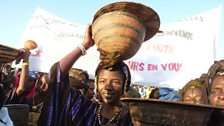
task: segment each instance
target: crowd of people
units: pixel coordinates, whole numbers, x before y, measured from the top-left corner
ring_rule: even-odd
[[[190,80],[181,90],[176,90],[164,87],[158,87],[135,84],[131,84],[131,74],[129,68],[122,59],[122,55],[118,52],[109,53],[101,48],[97,48],[100,53],[100,61],[95,71],[95,75],[90,75],[87,71],[77,68],[71,68],[81,56],[85,56],[89,48],[93,47],[95,43],[93,39],[91,25],[89,25],[86,30],[85,36],[82,43],[54,64],[53,64],[48,73],[33,71],[29,70],[31,51],[27,48],[22,48],[20,49],[21,68],[15,68],[11,67],[11,63],[1,63],[0,76],[0,126],[12,126],[16,123],[11,119],[7,107],[4,105],[15,104],[24,104],[28,105],[29,113],[35,113],[37,117],[36,122],[29,125],[48,126],[129,126],[133,126],[134,124],[128,104],[122,103],[122,98],[128,97],[129,98],[155,99],[160,100],[172,100],[178,102],[186,103],[188,105],[206,105],[216,107],[224,107],[224,60],[216,61],[212,64],[207,73],[203,73],[200,77]],[[126,35],[119,35],[128,39],[133,39],[135,43],[139,38],[139,42],[149,39],[157,33],[159,29],[159,17],[152,9],[148,8],[150,16],[145,14],[148,11],[143,11],[143,5],[134,3],[136,4],[130,8],[132,9],[142,9],[140,15],[144,19],[142,23],[136,18],[127,14],[122,14],[127,16],[140,25],[142,31],[134,30],[138,33],[136,40]],[[222,112],[216,112],[211,118],[207,125],[217,126],[224,125],[222,118],[224,115]],[[132,26],[122,24],[125,28],[129,28],[133,30]],[[102,10],[94,17],[96,18],[106,10]],[[115,6],[111,6],[109,11],[119,9],[121,8],[112,8]],[[138,36],[141,32],[142,37]],[[142,44],[134,43],[139,46]],[[154,25],[149,24],[154,22]],[[146,28],[142,27],[146,25]],[[118,4],[123,4],[122,2]],[[140,6],[139,8],[135,6]]]
[[[49,73],[35,72],[29,70],[29,64],[30,50],[23,48],[19,50],[23,52],[21,56],[22,60],[22,68],[12,68],[11,63],[1,64],[1,83],[0,88],[1,98],[1,118],[0,123],[4,124],[13,125],[13,122],[8,115],[4,105],[9,104],[25,104],[29,105],[29,111],[32,112],[38,113],[38,126],[63,125],[108,125],[113,124],[121,126],[124,125],[133,125],[128,106],[122,103],[121,98],[126,97],[150,99],[169,100],[173,100],[181,102],[185,102],[191,104],[203,104],[222,107],[224,106],[224,60],[217,61],[208,69],[208,73],[204,73],[198,78],[190,80],[183,88],[178,91],[163,87],[143,86],[136,84],[131,84],[131,75],[128,66],[123,61],[119,61],[111,65],[109,65],[104,62],[100,62],[95,73],[95,77],[87,73],[89,72],[76,68],[72,68],[73,65],[80,57],[85,55],[85,51],[94,45],[94,42],[91,37],[91,27],[89,26],[87,30],[86,35],[81,47],[76,48],[58,62],[53,65]],[[213,118],[211,125],[223,122]],[[3,112],[5,116],[2,116]]]

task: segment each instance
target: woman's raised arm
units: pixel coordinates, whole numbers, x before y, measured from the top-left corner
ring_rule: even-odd
[[[85,55],[86,54],[86,50],[87,50],[94,45],[94,42],[92,38],[91,25],[88,25],[86,30],[85,37],[81,45],[77,46],[73,51],[68,54],[59,61],[60,70],[61,72],[61,76],[64,77],[68,72],[73,65],[78,59],[81,55]]]

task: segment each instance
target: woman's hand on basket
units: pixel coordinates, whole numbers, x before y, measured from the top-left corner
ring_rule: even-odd
[[[83,43],[82,44],[83,46],[86,50],[93,46],[95,43],[92,37],[92,32],[91,25],[88,25],[86,29],[86,31]]]

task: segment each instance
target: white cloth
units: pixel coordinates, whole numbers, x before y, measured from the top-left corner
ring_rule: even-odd
[[[0,111],[0,117],[1,121],[0,122],[0,126],[13,126],[13,123],[9,115],[7,107],[2,107]]]

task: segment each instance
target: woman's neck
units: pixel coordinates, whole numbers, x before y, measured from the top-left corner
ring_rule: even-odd
[[[121,103],[115,104],[110,104],[102,103],[102,107],[101,114],[102,116],[109,119],[113,117],[115,114],[121,110],[122,104]]]

